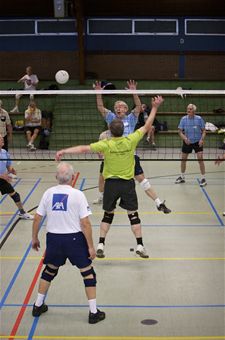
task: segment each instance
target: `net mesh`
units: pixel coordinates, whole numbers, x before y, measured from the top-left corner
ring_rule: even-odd
[[[225,111],[225,91],[206,90],[202,91],[192,90],[139,90],[135,91],[129,90],[104,90],[100,91],[92,90],[64,90],[52,91],[47,90],[43,91],[0,91],[0,98],[2,101],[2,107],[9,113],[13,126],[13,140],[9,144],[9,149],[12,159],[19,159],[30,160],[28,159],[50,160],[54,159],[56,150],[76,145],[87,144],[97,141],[102,132],[108,128],[102,116],[98,111],[96,103],[96,94],[101,94],[105,108],[113,111],[115,101],[122,100],[128,104],[130,112],[134,106],[133,93],[138,94],[141,102],[150,105],[152,97],[156,95],[162,95],[165,100],[163,104],[159,109],[157,115],[157,119],[160,124],[157,129],[158,131],[155,135],[155,147],[144,138],[139,144],[137,152],[141,159],[150,160],[150,159],[159,160],[167,159],[176,160],[180,160],[180,155],[182,142],[178,134],[178,125],[180,120],[186,113],[186,108],[188,104],[192,103],[197,106],[197,114],[201,115],[205,122],[215,125],[218,129],[215,131],[208,131],[205,139],[204,150],[204,160],[213,159],[222,151],[218,148],[224,145]],[[42,113],[42,130],[34,143],[37,150],[32,151],[26,147],[27,142],[24,131],[24,113],[29,103],[29,95],[34,94],[34,99],[38,107]],[[69,155],[67,159],[95,160],[99,157],[94,154],[82,154],[80,155]],[[16,94],[22,94],[20,101],[18,113],[10,113],[11,109],[14,107]],[[195,158],[194,153],[191,157]]]

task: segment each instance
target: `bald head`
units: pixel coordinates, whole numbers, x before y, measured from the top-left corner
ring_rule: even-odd
[[[61,162],[57,167],[56,178],[57,179],[59,184],[71,184],[73,178],[74,172],[74,170],[71,164],[65,162]]]

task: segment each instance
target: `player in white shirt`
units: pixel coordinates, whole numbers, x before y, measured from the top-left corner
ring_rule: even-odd
[[[36,317],[40,315],[48,310],[48,306],[44,303],[45,297],[52,281],[57,274],[60,266],[64,265],[68,257],[71,264],[78,267],[84,280],[85,289],[89,304],[89,323],[93,324],[105,319],[105,313],[96,308],[96,275],[92,265],[92,261],[96,256],[96,252],[93,244],[91,224],[89,218],[91,212],[84,194],[79,190],[72,188],[72,183],[74,179],[74,171],[72,166],[68,163],[63,163],[58,164],[56,176],[59,185],[52,187],[45,192],[41,200],[36,212],[33,224],[32,243],[32,248],[38,251],[40,247],[40,242],[38,238],[39,227],[43,217],[47,215],[46,236],[46,251],[44,261],[45,266],[40,279],[37,299],[33,307],[32,315]]]
[[[21,83],[25,84],[24,85],[24,90],[28,91],[32,91],[36,90],[36,87],[39,81],[39,80],[36,74],[33,74],[32,67],[30,66],[29,65],[26,69],[26,74],[16,82]],[[15,97],[15,107],[9,112],[15,113],[19,112],[19,102],[22,95],[21,94],[17,94]],[[30,96],[30,100],[32,100],[34,99],[34,95],[31,94]]]

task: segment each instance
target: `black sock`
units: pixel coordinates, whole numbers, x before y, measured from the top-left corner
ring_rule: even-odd
[[[19,209],[19,210],[21,214],[25,214],[25,213],[24,209]]]
[[[100,237],[99,239],[99,243],[101,243],[105,244],[105,237]]]
[[[142,237],[138,237],[140,238],[136,238],[137,242],[138,246],[139,244],[143,246],[143,244]]]

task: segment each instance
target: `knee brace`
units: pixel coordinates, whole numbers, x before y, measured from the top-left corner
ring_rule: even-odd
[[[56,269],[52,268],[47,265],[46,265],[42,273],[41,278],[46,281],[50,282],[57,276],[58,272],[58,268]]]
[[[132,225],[140,224],[141,220],[139,219],[138,212],[134,212],[136,213],[128,214],[128,215],[130,222],[131,226]]]
[[[141,188],[145,191],[148,191],[146,190],[150,189],[151,185],[147,179],[145,178],[140,184]]]
[[[104,212],[104,215],[102,221],[103,222],[110,224],[112,223],[114,217],[114,213],[112,213]]]
[[[21,202],[20,201],[20,197],[19,193],[15,192],[12,196],[11,194],[11,197],[15,203]]]
[[[81,274],[83,277],[85,287],[95,287],[97,282],[96,279],[96,274],[92,266],[91,269],[87,270],[83,272],[81,272]],[[93,278],[85,278],[90,275],[93,275]]]

